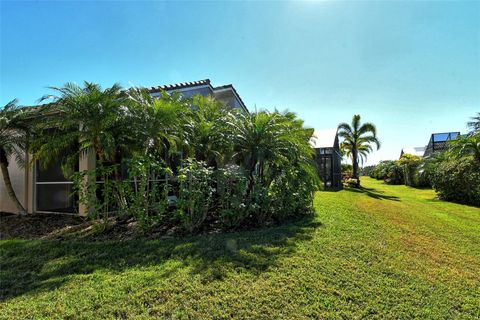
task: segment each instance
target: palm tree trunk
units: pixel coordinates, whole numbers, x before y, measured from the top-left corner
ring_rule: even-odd
[[[355,150],[353,150],[352,154],[352,158],[353,174],[353,178],[358,180],[358,160],[357,151]]]
[[[12,185],[8,170],[8,161],[4,151],[0,149],[0,167],[5,185],[8,195],[15,205],[17,209],[20,214],[24,214],[28,213],[26,211],[16,196],[15,192]]]

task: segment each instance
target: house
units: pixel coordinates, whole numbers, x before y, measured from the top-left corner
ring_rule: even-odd
[[[160,91],[166,91],[167,93],[178,92],[185,98],[189,98],[195,95],[212,96],[226,105],[231,107],[240,109],[245,112],[249,112],[243,101],[235,89],[232,84],[215,87],[212,86],[209,79],[175,84],[147,88],[150,94],[154,97],[160,96]]]
[[[424,153],[425,153],[426,147],[406,147],[401,149],[400,159],[404,154],[410,154],[415,155],[419,157],[423,157]]]
[[[316,150],[315,159],[317,163],[320,177],[324,184],[325,190],[338,190],[342,189],[341,168],[341,162],[342,156],[339,147],[339,141],[337,129],[328,129],[326,130],[315,130],[313,136],[310,141],[311,146]]]
[[[405,154],[409,154],[416,155],[420,157],[426,158],[433,154],[434,152],[443,151],[447,150],[449,141],[457,139],[460,135],[460,132],[446,132],[444,133],[435,133],[431,134],[428,144],[424,147],[406,147],[401,150],[400,158]]]
[[[79,204],[76,198],[73,194],[73,182],[65,178],[59,164],[53,165],[44,170],[35,164],[32,168],[25,169],[18,167],[15,161],[11,160],[9,167],[9,171],[13,187],[19,200],[29,213],[78,213],[81,215],[86,215],[86,208]],[[152,96],[159,96],[161,91],[164,90],[168,93],[179,92],[183,97],[188,98],[198,94],[206,96],[212,96],[229,106],[233,108],[237,108],[247,112],[249,111],[232,84],[217,87],[213,87],[209,79],[204,80],[152,87],[147,89]],[[16,208],[9,198],[4,186],[3,179],[0,172],[0,212],[16,212]],[[95,157],[93,153],[80,158],[76,169],[81,171],[94,169],[96,162]],[[28,153],[26,159],[28,162]]]
[[[431,134],[431,136],[427,146],[424,153],[423,157],[427,157],[434,153],[434,152],[447,150],[448,146],[448,141],[454,140],[458,138],[460,136],[460,132],[447,132],[445,133],[435,133]]]

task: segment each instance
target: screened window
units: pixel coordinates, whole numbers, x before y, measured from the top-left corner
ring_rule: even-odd
[[[77,198],[73,193],[73,181],[67,179],[64,175],[61,169],[60,163],[51,164],[47,169],[42,168],[37,164],[35,189],[36,205],[36,211],[43,212],[53,212],[72,213],[77,212]],[[78,162],[75,170],[78,170]]]

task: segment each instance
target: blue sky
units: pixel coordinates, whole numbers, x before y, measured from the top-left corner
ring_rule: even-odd
[[[402,147],[426,144],[431,132],[457,131],[466,132],[465,124],[480,108],[480,2],[175,2],[0,2],[0,105],[18,97],[21,104],[31,104],[48,91],[45,87],[61,85],[68,81],[81,82],[86,79],[107,86],[119,81],[125,87],[136,85],[149,86],[210,78],[214,85],[233,83],[249,108],[286,109],[296,112],[310,126],[319,129],[331,128],[357,114],[377,125],[382,148],[369,157],[369,163],[398,157]]]

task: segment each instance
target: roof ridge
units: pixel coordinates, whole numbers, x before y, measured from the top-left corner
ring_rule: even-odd
[[[203,85],[210,85],[210,79],[206,79],[200,80],[187,82],[183,82],[171,84],[167,84],[148,88],[148,91],[151,92],[162,90],[169,90],[185,88],[194,86]]]

